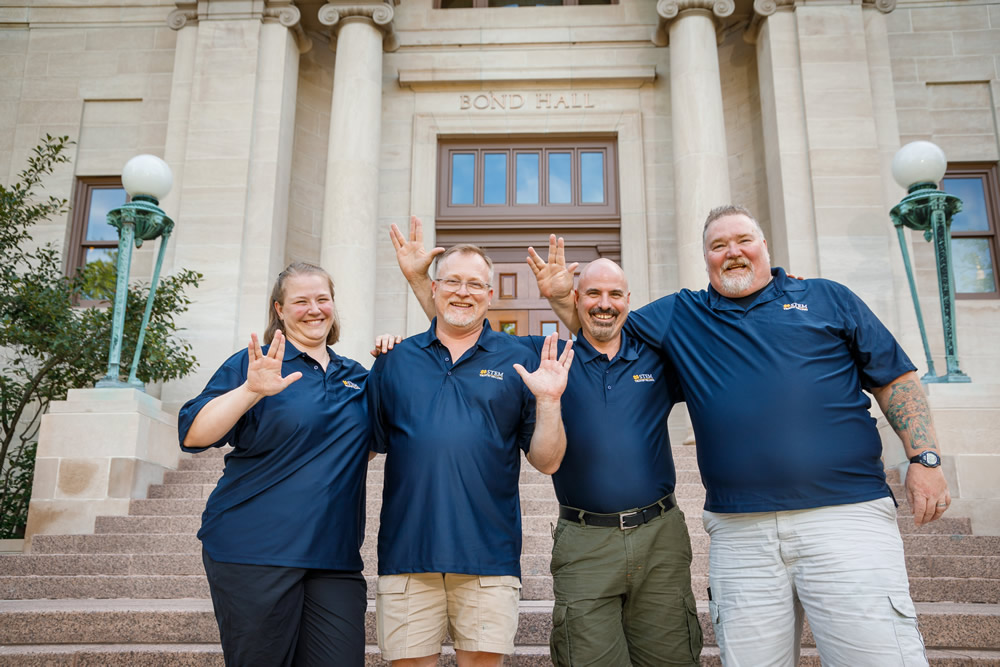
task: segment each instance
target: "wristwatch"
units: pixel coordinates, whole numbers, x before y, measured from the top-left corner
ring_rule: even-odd
[[[933,468],[937,467],[941,465],[941,458],[936,452],[928,450],[908,459],[911,464],[918,463],[926,467]]]

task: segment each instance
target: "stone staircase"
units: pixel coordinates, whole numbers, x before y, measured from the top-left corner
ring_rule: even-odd
[[[129,516],[98,517],[93,535],[36,535],[29,554],[0,554],[0,665],[134,666],[139,665],[202,666],[223,664],[196,533],[204,503],[222,470],[222,450],[213,450],[194,456],[184,455],[178,471],[166,472],[163,483],[150,486],[147,499],[131,501]],[[903,532],[912,591],[932,665],[939,667],[1000,665],[1000,537],[972,536],[968,519],[946,518],[917,530],[905,505],[900,508],[899,526]],[[521,477],[524,542],[522,559],[523,593],[516,654],[506,662],[515,665],[549,665],[547,640],[553,599],[549,573],[550,525],[558,509],[550,480],[523,463]],[[701,664],[719,665],[706,603],[708,538],[701,526],[700,515],[704,497],[692,447],[674,446],[678,477],[677,495],[692,535],[694,588],[706,641]],[[381,456],[370,465],[368,484],[368,532],[363,548],[370,595],[374,597],[375,543],[380,505],[383,461]],[[383,665],[375,645],[374,603],[371,599],[367,617],[368,665]],[[820,665],[808,629],[804,637],[803,665]],[[897,497],[903,497],[897,478],[890,475]],[[448,649],[442,663],[454,664],[453,653]]]

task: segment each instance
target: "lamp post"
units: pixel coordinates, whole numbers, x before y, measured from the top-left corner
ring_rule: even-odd
[[[947,163],[943,151],[935,144],[925,141],[916,141],[903,146],[895,155],[892,164],[893,178],[909,192],[889,213],[897,232],[929,371],[920,379],[925,383],[960,383],[971,382],[971,378],[959,369],[955,320],[954,273],[951,261],[950,227],[953,216],[962,210],[962,201],[956,196],[940,191],[937,185],[945,174]],[[903,229],[905,227],[922,231],[925,239],[934,243],[946,357],[946,374],[938,377],[935,373]]]
[[[105,377],[96,383],[96,387],[136,388],[144,391],[144,384],[135,377],[168,240],[174,224],[158,206],[159,200],[169,192],[172,186],[172,174],[168,165],[156,156],[145,154],[134,157],[127,162],[122,172],[122,184],[132,200],[122,206],[111,211],[107,215],[108,223],[119,231],[116,284],[108,367]],[[154,239],[163,236],[156,262],[128,379],[123,382],[120,378],[120,361],[132,247],[140,248],[144,241]]]

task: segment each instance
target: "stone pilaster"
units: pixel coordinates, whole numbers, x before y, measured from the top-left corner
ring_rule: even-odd
[[[319,12],[319,20],[330,27],[336,51],[327,165],[321,253],[321,263],[333,276],[338,287],[335,299],[342,324],[341,342],[336,347],[341,354],[364,362],[374,336],[376,241],[379,233],[378,214],[379,159],[381,135],[382,65],[383,48],[394,48],[396,41],[392,28],[393,6],[382,2],[329,2]]]
[[[716,20],[731,15],[735,7],[733,0],[659,0],[656,8],[661,20],[658,32],[667,32],[670,49],[671,108],[675,189],[675,223],[677,228],[679,287],[701,289],[706,285],[702,243],[702,224],[710,208],[730,202],[728,161],[716,35]]]
[[[773,263],[788,268],[799,275],[820,276],[818,259],[817,238],[802,85],[802,76],[794,11],[794,0],[754,0],[755,13],[745,36],[756,48],[771,226],[770,249]]]
[[[170,267],[200,270],[206,277],[182,323],[202,365],[197,374],[166,386],[163,398],[168,409],[174,408],[199,390],[218,363],[244,344],[252,330],[261,334],[266,323],[266,303],[274,277],[283,268],[299,54],[311,44],[299,27],[299,11],[291,0],[267,0],[263,2],[227,2],[204,0],[179,3],[168,24],[179,31],[166,149],[167,160],[178,176],[174,191],[164,202],[176,223]]]

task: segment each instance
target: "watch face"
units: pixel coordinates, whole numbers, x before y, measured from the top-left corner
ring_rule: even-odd
[[[936,465],[940,463],[940,457],[936,453],[928,451],[923,453],[922,455],[927,464]]]

